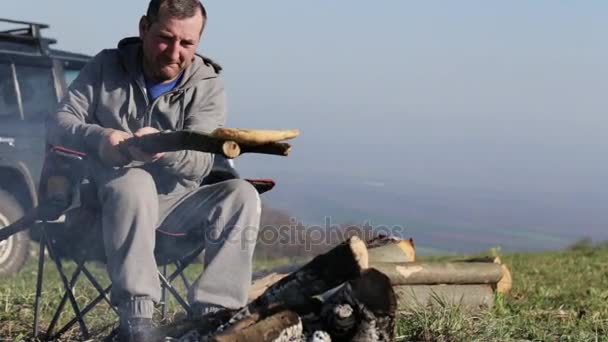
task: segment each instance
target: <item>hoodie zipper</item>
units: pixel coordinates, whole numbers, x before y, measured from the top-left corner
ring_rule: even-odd
[[[147,89],[136,79],[136,83],[140,89],[144,97],[146,105],[146,110],[144,114],[144,127],[151,126],[151,117],[153,108],[162,97],[178,93],[183,93],[184,90],[182,88],[178,89],[175,89],[163,94],[155,99],[151,104],[148,97]]]

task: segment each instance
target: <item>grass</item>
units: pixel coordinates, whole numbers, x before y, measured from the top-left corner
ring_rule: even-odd
[[[513,288],[510,294],[506,296],[496,295],[493,309],[489,312],[479,315],[470,315],[455,307],[443,306],[435,310],[421,310],[400,318],[397,333],[402,340],[411,341],[598,341],[608,341],[608,247],[580,244],[566,251],[537,253],[518,253],[502,256],[503,263],[509,265],[513,274]]]
[[[411,341],[608,341],[608,246],[593,246],[589,243],[580,243],[567,250],[553,252],[508,254],[501,256],[504,263],[510,266],[513,276],[513,291],[507,296],[496,295],[494,308],[490,312],[474,315],[464,312],[457,307],[444,306],[431,310],[421,310],[399,317],[397,332],[400,340]],[[35,289],[35,263],[31,262],[26,269],[17,276],[0,280],[0,341],[13,341],[26,340],[31,336],[33,315],[32,309]],[[46,285],[43,295],[41,326],[46,327],[51,319],[52,309],[60,300],[61,282],[52,265],[47,262]],[[103,304],[88,315],[87,321],[93,328],[92,334],[99,339],[110,331],[115,323],[115,317],[108,305]],[[76,299],[81,303],[95,296],[95,290],[81,280],[76,287]],[[182,313],[174,301],[169,301],[169,318],[174,319]],[[288,259],[257,264],[257,268],[265,268],[290,261]],[[62,337],[64,341],[80,339],[76,328]],[[93,267],[93,271],[107,284],[103,267]],[[71,311],[67,310],[60,320],[65,323],[71,318]],[[189,270],[191,278],[199,270]]]

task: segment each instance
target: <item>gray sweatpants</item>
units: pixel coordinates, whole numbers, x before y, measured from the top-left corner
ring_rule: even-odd
[[[164,195],[158,195],[153,178],[147,171],[137,168],[106,171],[96,179],[102,210],[102,227],[109,275],[112,282],[112,300],[123,313],[132,317],[152,317],[155,303],[159,302],[161,292],[154,252],[156,243],[156,229],[167,235],[178,237],[186,235],[202,239],[205,245],[204,262],[204,271],[195,281],[188,294],[188,298],[191,303],[218,305],[229,308],[238,308],[246,304],[252,269],[252,258],[259,227],[261,207],[259,195],[253,186],[244,180],[236,179]]]

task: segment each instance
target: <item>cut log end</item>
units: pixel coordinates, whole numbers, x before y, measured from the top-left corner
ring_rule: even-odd
[[[222,145],[222,151],[224,155],[228,158],[233,159],[237,157],[241,154],[241,150],[239,144],[233,141],[225,141]]]
[[[497,292],[502,294],[506,294],[510,292],[512,288],[512,276],[510,271],[506,265],[501,265],[502,277],[498,282],[496,285],[496,290]]]
[[[359,238],[355,236],[350,239],[349,244],[354,259],[357,263],[360,269],[363,270],[367,269],[369,266],[369,259],[368,250],[364,241]]]

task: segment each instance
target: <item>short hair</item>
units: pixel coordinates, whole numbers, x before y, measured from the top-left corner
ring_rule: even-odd
[[[151,25],[158,20],[161,7],[165,7],[171,17],[179,19],[191,18],[197,14],[198,8],[201,11],[203,19],[203,27],[204,29],[207,19],[207,13],[203,4],[198,0],[151,0],[148,7],[146,15],[149,24]]]

